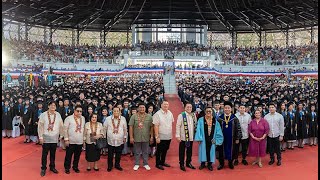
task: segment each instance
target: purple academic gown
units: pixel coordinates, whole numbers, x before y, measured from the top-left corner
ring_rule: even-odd
[[[258,124],[257,123],[256,119],[253,119],[250,123],[248,128],[248,132],[249,134],[251,133],[255,136],[253,137],[261,138],[264,134],[268,134],[269,130],[269,125],[267,121],[263,118],[262,117]],[[255,140],[250,136],[248,157],[249,156],[256,157],[264,157],[266,154],[266,137],[264,140],[258,141]]]

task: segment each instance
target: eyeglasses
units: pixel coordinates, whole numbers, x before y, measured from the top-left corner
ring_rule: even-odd
[[[75,110],[80,113],[83,111],[81,110]]]

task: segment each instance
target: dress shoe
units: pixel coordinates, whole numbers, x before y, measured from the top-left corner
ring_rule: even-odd
[[[213,171],[213,169],[212,165],[211,165],[207,166],[207,167],[209,171]]]
[[[220,170],[224,168],[224,166],[220,165],[217,167],[217,170]]]
[[[99,168],[92,168],[96,171],[99,171]]]
[[[234,166],[237,166],[239,163],[239,161],[237,160],[234,161]]]
[[[91,168],[87,168],[87,171],[91,171]]]
[[[183,171],[186,171],[186,168],[185,167],[180,165],[180,169]]]
[[[201,163],[200,168],[199,166],[199,170],[201,170],[205,168],[206,167],[204,163]]]
[[[156,169],[157,168],[161,170],[165,170],[164,169],[162,165],[156,165]]]
[[[65,172],[66,174],[70,174],[70,170],[68,169],[66,169]]]
[[[110,172],[111,172],[112,168],[108,168],[107,171]]]
[[[280,160],[278,161],[277,162],[277,166],[281,166],[281,160]]]
[[[248,163],[244,158],[242,161],[243,166],[244,165],[248,165]]]
[[[228,165],[230,169],[234,169],[234,166],[232,162],[229,162]]]
[[[52,168],[49,170],[56,174],[58,174],[58,171],[54,168]]]
[[[185,166],[191,169],[197,169],[190,163]]]
[[[46,172],[46,170],[41,170],[41,173],[40,174],[42,177],[45,176]]]
[[[165,163],[162,165],[165,167],[171,167],[169,164]]]
[[[115,170],[116,169],[120,171],[123,171],[123,168],[120,166],[115,166]]]
[[[271,159],[268,164],[270,165],[274,164],[274,161],[275,160]]]
[[[80,173],[80,170],[77,168],[73,168],[73,169],[76,173]]]

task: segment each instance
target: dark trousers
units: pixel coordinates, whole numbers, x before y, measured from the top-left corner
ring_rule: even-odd
[[[185,146],[185,141],[181,141],[179,144],[179,162],[180,166],[184,166],[185,154],[187,154],[186,163],[186,165],[190,164],[192,160],[192,151],[193,141],[190,141],[190,146],[188,147]]]
[[[156,157],[156,165],[163,165],[165,162],[166,155],[170,145],[171,141],[172,140],[161,140],[159,144],[157,144]]]
[[[241,149],[242,159],[246,159],[248,148],[249,142],[249,138],[245,139],[241,139],[240,141],[240,144],[235,144],[235,148],[237,149],[237,152],[239,152],[240,145],[241,143]],[[238,159],[238,154],[239,153],[235,154],[235,158],[233,159]]]
[[[272,160],[274,160],[275,156],[274,158],[274,153],[278,154],[277,155],[277,159],[278,161],[281,160],[281,155],[280,144],[279,137],[272,138],[268,137],[267,136],[267,140],[269,151],[271,161]]]
[[[206,152],[207,162],[208,166],[211,166],[212,164],[212,162],[210,162],[210,158],[211,160],[210,156],[211,158],[210,153],[211,148],[212,144],[211,141],[207,140],[209,141],[206,141]],[[206,162],[201,162],[203,164]]]
[[[216,149],[218,153],[218,157],[219,163],[221,166],[224,166],[224,150],[223,145],[219,145],[221,146],[217,146]],[[239,152],[237,149],[237,144],[234,143],[233,146],[234,147],[232,151],[232,160],[228,160],[230,164],[232,161],[233,163],[233,161],[237,156]]]
[[[74,153],[73,165],[72,167],[73,169],[77,169],[83,145],[73,144],[68,144],[70,145],[66,147],[66,154],[64,164],[64,168],[68,170],[69,170],[71,166],[71,162],[72,156]]]
[[[47,157],[49,150],[50,152],[50,169],[55,168],[55,157],[57,145],[57,143],[43,143],[42,148],[42,156],[41,161],[42,165],[41,169],[44,170],[48,169],[47,168],[46,166],[47,164]]]
[[[216,148],[218,155],[219,164],[222,166],[224,166],[224,158],[223,145],[218,145]]]
[[[108,168],[112,168],[113,166],[113,158],[115,152],[115,167],[120,167],[120,163],[122,151],[124,147],[123,143],[122,145],[116,147],[114,146],[108,145]]]

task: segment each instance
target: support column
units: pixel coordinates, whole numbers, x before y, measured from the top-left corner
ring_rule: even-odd
[[[106,45],[106,30],[104,28],[103,33],[103,45]]]
[[[46,45],[47,43],[47,29],[45,26],[43,29],[43,40]]]
[[[76,30],[72,29],[72,44],[74,47],[75,43],[75,31]]]
[[[207,32],[208,26],[204,26],[203,35],[203,45],[206,46],[207,44],[207,38],[208,30]]]
[[[259,31],[259,36],[258,34],[259,38],[259,45],[261,48],[262,44],[262,33],[263,32]]]
[[[50,27],[49,32],[49,44],[52,44],[52,36],[53,34],[52,27]]]
[[[267,34],[265,30],[263,34],[264,34],[264,46],[268,45],[267,44]]]
[[[200,39],[199,44],[203,44],[203,29],[200,29],[200,36],[199,34]]]
[[[312,25],[311,29],[311,33],[310,31],[311,36],[310,39],[311,37],[310,42],[310,43],[314,43],[314,27]]]
[[[233,48],[237,47],[237,32],[233,31],[232,31],[231,35],[232,41],[232,47],[235,47]]]
[[[126,44],[128,47],[129,43],[129,27],[127,28],[126,39]]]
[[[103,31],[101,30],[99,35],[100,45],[103,45]]]
[[[25,24],[25,39],[27,42],[28,38],[28,26],[26,22]]]
[[[289,45],[289,29],[287,27],[286,32],[286,47],[290,46]]]
[[[156,29],[156,41],[158,41],[158,26]]]
[[[296,43],[295,30],[293,30],[293,34],[291,38],[293,39],[293,44],[295,47]]]
[[[19,22],[18,27],[18,39],[20,42],[21,38],[21,26]]]
[[[131,30],[132,28],[132,45],[135,45],[136,43],[136,30],[135,29],[136,25],[132,25]]]
[[[80,35],[80,30],[78,28],[77,30],[76,43],[76,45],[79,45]]]
[[[213,41],[213,32],[211,32],[210,35],[210,49],[211,49]]]

